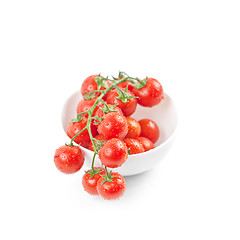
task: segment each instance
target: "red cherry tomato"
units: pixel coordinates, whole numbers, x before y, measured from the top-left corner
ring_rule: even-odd
[[[162,86],[159,81],[153,78],[148,78],[147,81],[146,85],[143,88],[139,89],[133,88],[133,94],[138,97],[137,102],[141,105],[147,107],[152,107],[160,103],[161,101],[164,97],[163,89]]]
[[[135,111],[137,106],[137,102],[136,98],[128,99],[126,103],[125,103],[120,100],[115,97],[117,97],[119,96],[118,92],[114,89],[115,90],[110,91],[108,95],[106,100],[108,104],[114,105],[117,104],[120,109],[121,109],[123,113],[126,117],[132,115]],[[128,89],[127,93],[128,95],[133,96],[135,95],[130,91]],[[122,89],[123,91],[125,90],[123,89]]]
[[[146,152],[147,151],[148,151],[154,148],[154,145],[152,141],[147,138],[143,137],[138,137],[137,139],[143,146]]]
[[[138,138],[140,136],[141,130],[140,123],[139,125],[138,121],[130,117],[126,117],[126,118],[128,125],[128,132],[126,136],[126,138]]]
[[[112,139],[107,141],[102,147],[99,151],[99,157],[103,165],[112,168],[120,167],[126,160],[128,156],[127,148],[125,144],[122,140],[115,138]]]
[[[104,199],[108,200],[112,200],[120,198],[124,193],[126,188],[126,183],[124,178],[119,173],[113,172],[111,174],[112,178],[112,182],[108,181],[104,182],[104,177],[100,177],[100,178],[97,183],[97,188],[98,192]]]
[[[143,119],[139,121],[139,123],[141,127],[141,132],[140,137],[145,137],[149,139],[154,143],[158,140],[160,133],[159,129],[156,123],[153,121],[149,119]]]
[[[140,153],[144,152],[144,148],[142,144],[137,140],[136,139],[128,138],[129,139],[125,139],[124,142],[126,145],[128,149],[129,154],[131,154],[131,155]]]
[[[95,80],[95,78],[99,76],[100,75],[92,75],[88,77],[83,81],[81,88],[81,92],[84,97],[85,93],[88,94],[89,94],[89,92],[93,91],[98,90],[98,88],[97,84]],[[107,80],[106,82],[105,80],[105,84],[109,87],[111,84],[111,82]],[[95,93],[95,97],[100,96],[101,93]],[[101,86],[100,90],[104,90],[106,88],[102,87]]]
[[[87,118],[85,117],[79,122],[73,122],[68,126],[67,131],[67,135],[71,138],[72,138],[82,130],[87,124]],[[81,145],[82,146],[86,148],[88,148],[88,147],[90,143],[90,137],[87,129],[85,129],[81,134],[74,139],[74,142]],[[93,137],[97,135],[96,125],[91,125],[91,130]]]
[[[58,170],[59,170],[64,173],[69,174],[75,173],[76,172],[80,170],[83,165],[84,161],[84,154],[82,150],[79,147],[75,146],[70,146],[64,145],[66,146],[62,146],[56,150],[54,157],[54,162]]]
[[[94,104],[97,98],[94,98],[92,99],[85,100],[83,99],[78,103],[77,110],[77,114],[90,110]],[[96,107],[93,112],[93,115],[98,109],[98,106],[101,106],[103,105],[101,102],[97,104],[99,105],[97,106]],[[81,116],[85,116],[88,117],[88,113],[85,114]]]
[[[96,174],[92,174],[92,169],[88,170],[83,176],[82,180],[82,184],[85,191],[92,195],[97,195],[99,194],[97,190],[97,183],[101,176],[99,175],[101,174],[103,175],[105,171],[101,168],[94,168],[94,169],[96,172]]]
[[[99,140],[103,143],[107,140],[103,137],[105,136],[99,135],[95,136],[97,137],[93,137],[98,140]],[[89,146],[89,150],[94,151],[95,151],[92,141]],[[95,145],[97,143],[94,139]]]
[[[128,131],[128,127],[126,118],[116,112],[111,112],[107,114],[106,114],[103,119],[101,123],[99,124],[97,129],[99,134],[104,136],[107,139],[115,138],[124,139]]]

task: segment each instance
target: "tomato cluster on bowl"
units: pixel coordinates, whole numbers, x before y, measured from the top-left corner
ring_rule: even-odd
[[[152,107],[160,103],[163,98],[163,89],[159,81],[153,78],[146,78],[142,80],[138,78],[133,78],[120,71],[118,78],[111,79],[96,75],[90,76],[83,81],[81,88],[81,93],[84,99],[79,102],[77,106],[77,117],[68,125],[67,134],[71,140],[70,143],[57,149],[54,158],[55,164],[58,169],[65,173],[74,173],[78,171],[82,168],[84,161],[84,154],[79,146],[87,148],[95,153],[92,162],[92,167],[83,176],[82,183],[85,191],[92,195],[96,195],[100,194],[104,199],[116,199],[123,195],[126,185],[124,178],[119,173],[110,171],[106,168],[117,168],[126,162],[129,154],[140,154],[154,148],[154,144],[158,139],[160,134],[158,126],[153,120],[146,118],[138,121],[130,116],[136,111],[137,104],[146,107]],[[98,168],[94,167],[94,162],[96,155],[98,155],[103,167]]]

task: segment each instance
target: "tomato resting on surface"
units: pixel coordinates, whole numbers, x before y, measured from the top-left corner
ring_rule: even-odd
[[[97,190],[97,183],[101,176],[99,175],[101,174],[103,175],[105,171],[104,170],[103,168],[94,168],[94,171],[96,171],[96,173],[93,172],[92,169],[88,170],[83,176],[82,180],[82,184],[85,191],[92,195],[97,195],[99,194]]]
[[[141,132],[140,137],[145,137],[149,139],[154,143],[159,139],[160,131],[157,125],[153,120],[147,119],[143,119],[139,121],[139,123],[141,127]]]
[[[59,147],[55,152],[54,158],[54,162],[58,170],[59,170],[64,173],[69,174],[75,173],[76,172],[80,170],[83,165],[84,161],[84,154],[82,150],[79,147],[75,146],[71,146],[66,145]]]
[[[125,139],[124,142],[126,145],[128,149],[129,154],[131,155],[141,153],[145,151],[143,146],[138,140],[131,138],[127,138],[129,139]]]
[[[87,121],[88,121],[86,117],[79,122],[73,122],[70,124],[69,125],[67,129],[67,135],[71,138],[72,138],[76,135],[87,125]],[[81,145],[82,146],[86,148],[88,148],[88,147],[90,143],[90,137],[87,129],[86,128],[83,132],[74,139],[74,142]],[[91,131],[93,136],[95,136],[97,135],[97,131],[96,126],[92,124],[91,127]]]
[[[126,136],[126,138],[136,138],[140,136],[141,131],[141,127],[138,121],[130,117],[126,117],[126,118],[128,125],[128,132]]]
[[[97,183],[97,188],[98,192],[104,199],[109,200],[113,200],[118,199],[124,194],[126,187],[126,183],[124,178],[123,177],[123,176],[116,172],[112,172],[111,174],[112,178],[111,181],[105,181],[105,178],[101,176]]]
[[[103,165],[104,165],[107,167],[113,168],[120,167],[126,160],[128,156],[127,147],[125,143],[122,140],[115,138],[108,140],[102,147],[99,151],[99,158]]]
[[[128,126],[126,118],[122,115],[116,112],[111,112],[107,114],[106,114],[103,119],[101,123],[98,126],[97,130],[100,136],[101,135],[102,135],[107,139],[115,138],[124,139],[127,134],[128,130]]]
[[[113,91],[110,91],[107,97],[106,102],[109,104],[113,105],[117,104],[118,107],[122,110],[123,114],[127,117],[131,115],[135,112],[137,105],[137,99],[135,98],[127,99],[127,102],[125,103],[121,100],[116,98],[119,97],[119,93],[115,90],[111,90]],[[127,94],[130,96],[134,96],[134,94],[130,91],[128,89]],[[125,89],[122,89],[122,91],[125,91]]]
[[[150,139],[143,137],[138,137],[137,139],[143,146],[146,152],[147,151],[148,151],[156,147],[154,145],[153,143]]]
[[[138,103],[143,106],[148,107],[152,107],[160,103],[161,101],[164,97],[163,89],[162,86],[159,81],[153,78],[148,78],[145,86],[139,89],[135,88],[132,89],[133,94],[138,97],[137,100]]]

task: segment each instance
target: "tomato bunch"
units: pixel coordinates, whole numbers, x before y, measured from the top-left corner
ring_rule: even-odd
[[[114,169],[120,167],[126,162],[129,155],[138,154],[148,151],[154,148],[154,144],[159,139],[160,133],[158,126],[154,121],[146,118],[138,121],[131,116],[137,110],[137,104],[147,107],[152,107],[160,103],[164,98],[163,88],[159,81],[153,78],[140,79],[131,77],[124,72],[120,72],[117,78],[110,79],[97,75],[90,76],[83,81],[81,88],[81,93],[84,99],[79,102],[76,110],[77,115],[68,126],[67,133],[70,139],[70,143],[60,147],[56,151],[54,157],[54,161],[57,168],[63,173],[70,174],[77,172],[82,168],[84,161],[84,154],[81,147],[86,148],[94,152],[91,169],[85,172],[82,179],[82,184],[85,191],[92,195],[99,195],[105,199],[117,199],[124,194],[126,187],[126,183],[122,175],[116,172],[109,171],[108,168]],[[103,166],[99,168],[94,167],[94,162],[97,154]]]

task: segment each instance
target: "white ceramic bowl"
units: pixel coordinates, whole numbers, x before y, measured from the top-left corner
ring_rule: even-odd
[[[147,118],[151,119],[155,121],[159,127],[160,131],[160,136],[159,140],[155,144],[155,148],[149,151],[140,154],[130,155],[126,161],[121,167],[112,170],[118,172],[124,176],[128,176],[137,174],[148,170],[153,167],[161,161],[166,155],[171,147],[174,137],[174,133],[177,126],[178,121],[176,108],[171,98],[165,92],[164,99],[161,103],[156,106],[152,108],[148,108],[138,105],[135,113],[131,116],[137,120]],[[62,121],[63,127],[65,132],[67,132],[67,128],[72,119],[76,117],[77,112],[76,111],[78,102],[82,99],[82,97],[79,91],[70,96],[67,100],[64,106],[62,114]],[[85,164],[90,168],[93,156],[93,152],[85,148],[81,147],[84,152],[86,157]],[[101,166],[101,163],[98,157],[96,157],[95,162],[95,166]]]

